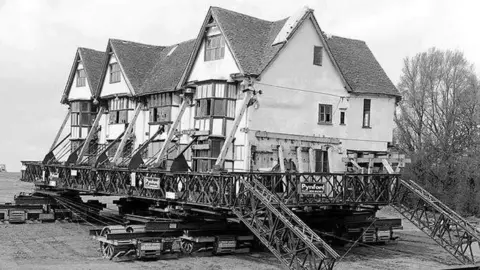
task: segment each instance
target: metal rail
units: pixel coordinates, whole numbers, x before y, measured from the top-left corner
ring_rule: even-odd
[[[475,241],[480,244],[480,235],[475,226],[467,221],[428,192],[417,184],[412,181],[406,181],[400,179],[398,189],[394,197],[391,205],[406,218],[430,237],[463,264],[468,264],[475,263],[475,257],[472,249],[472,245]]]
[[[317,173],[229,173],[221,174],[199,173],[174,173],[151,169],[144,169],[130,170],[126,168],[97,168],[90,166],[43,165],[35,162],[24,162],[25,170],[22,180],[29,182],[42,178],[43,171],[59,173],[59,179],[55,182],[58,188],[78,190],[86,192],[125,196],[134,196],[147,199],[162,200],[167,200],[167,192],[175,193],[177,202],[214,207],[230,208],[234,205],[237,194],[237,188],[241,182],[248,181],[253,178],[260,182],[286,205],[290,207],[307,206],[316,207],[338,205],[387,205],[393,195],[394,188],[398,183],[398,175],[384,175]],[[323,186],[323,191],[315,194],[303,194],[301,183],[311,183],[313,182]]]

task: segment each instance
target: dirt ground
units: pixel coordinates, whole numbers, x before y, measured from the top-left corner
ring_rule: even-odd
[[[190,270],[203,269],[214,270],[249,269],[270,270],[285,269],[272,254],[258,252],[249,254],[208,257],[188,257],[172,260],[121,262],[114,262],[103,259],[100,254],[98,243],[88,236],[89,225],[70,223],[57,223],[11,225],[0,223],[0,270],[7,269],[67,269],[71,270],[88,269],[120,270],[127,269],[167,269]],[[334,269],[342,270],[353,269],[442,269],[457,264],[456,260],[410,223],[404,219],[404,230],[399,232],[400,239],[391,244],[368,247],[334,247],[342,257]],[[14,195],[22,191],[33,191],[33,184],[19,182],[19,173],[0,173],[0,202],[11,202]],[[386,207],[379,212],[379,216],[388,217],[400,217],[390,208]]]

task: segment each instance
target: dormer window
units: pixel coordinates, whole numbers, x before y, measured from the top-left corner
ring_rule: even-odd
[[[110,83],[117,83],[121,81],[121,71],[118,63],[114,63],[110,65]]]
[[[210,61],[222,59],[224,58],[225,50],[225,43],[224,39],[222,35],[217,35],[213,36],[209,36],[206,38],[205,53],[205,61]]]
[[[86,74],[84,69],[79,69],[77,72],[76,88],[77,87],[82,87],[86,86]]]

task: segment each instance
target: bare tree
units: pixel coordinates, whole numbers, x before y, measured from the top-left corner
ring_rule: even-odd
[[[479,106],[479,82],[472,65],[467,61],[462,52],[449,50],[443,51],[433,48],[425,52],[419,53],[414,58],[405,58],[403,72],[398,87],[402,94],[403,99],[399,106],[395,120],[397,125],[396,134],[400,147],[412,157],[413,161],[408,173],[422,183],[431,188],[441,195],[444,191],[459,188],[458,184],[463,184],[469,176],[465,174],[466,165],[462,163],[473,161],[480,152],[476,151],[478,142]]]

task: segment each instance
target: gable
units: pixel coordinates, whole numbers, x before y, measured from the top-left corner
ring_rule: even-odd
[[[326,45],[319,35],[312,19],[306,19],[302,23],[269,66],[265,69],[261,78],[261,82],[270,82],[276,85],[290,87],[312,90],[313,91],[328,92],[335,95],[349,95],[342,80],[342,75],[335,66],[335,62],[330,58],[326,50]],[[321,47],[322,61],[321,65],[314,65],[314,55],[315,47]]]
[[[75,70],[75,74],[73,78],[73,82],[71,83],[70,88],[68,91],[68,101],[77,100],[90,100],[92,96],[92,88],[90,85],[89,81],[85,78],[85,85],[83,86],[77,86],[77,83],[79,74],[79,70],[81,70],[85,71],[85,69],[83,64],[80,60],[80,63],[77,63],[77,67]]]
[[[209,27],[204,36],[200,37],[201,42],[195,57],[191,71],[187,78],[187,81],[201,81],[213,79],[225,80],[230,79],[230,74],[236,73],[240,73],[240,70],[225,38],[225,37],[218,26]],[[207,39],[213,37],[222,37],[224,44],[224,55],[222,59],[214,60],[206,60],[206,45]]]
[[[108,59],[108,64],[104,70],[103,81],[100,89],[99,90],[99,95],[101,98],[110,97],[118,95],[130,95],[132,94],[126,81],[124,73],[122,69],[120,69],[121,74],[121,78],[119,82],[111,83],[110,81],[112,64],[119,63],[115,54],[111,53]]]
[[[65,89],[62,96],[61,103],[66,104],[70,100],[90,100],[96,91],[101,74],[102,66],[106,53],[90,49],[80,47],[77,50]],[[86,77],[85,80],[85,86],[77,87],[78,71],[83,69]]]

